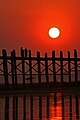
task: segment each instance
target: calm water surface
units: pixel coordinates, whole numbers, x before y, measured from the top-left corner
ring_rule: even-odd
[[[10,96],[0,96],[0,120],[80,120],[80,96],[78,95],[63,95],[60,93],[53,93],[43,94],[39,93],[41,94],[22,95]]]

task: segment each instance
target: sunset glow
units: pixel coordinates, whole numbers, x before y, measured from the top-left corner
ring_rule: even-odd
[[[74,47],[75,48],[79,50],[80,49],[80,45],[78,44],[80,41],[80,0],[77,0],[77,2],[74,0],[67,1],[61,0],[63,1],[57,0],[58,1],[50,0],[42,0],[44,1],[38,0],[23,0],[13,0],[15,1],[7,0],[9,1],[0,0],[1,1],[0,4],[0,49],[5,48],[9,50],[13,50],[11,49],[14,48],[18,51],[21,46],[25,47],[33,51],[35,55],[35,51],[39,51],[38,50],[43,54],[46,52],[50,54],[53,49],[57,51],[56,52],[61,50],[66,51],[68,50],[73,51]],[[51,36],[53,37],[50,37],[49,32],[50,28],[52,28],[55,27],[59,29],[60,33],[58,37],[53,36],[53,33],[51,33],[52,35]]]
[[[59,37],[60,33],[60,30],[58,28],[54,27],[49,30],[49,35],[51,38],[55,38]]]

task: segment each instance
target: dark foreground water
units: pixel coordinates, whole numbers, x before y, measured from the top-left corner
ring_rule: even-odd
[[[0,120],[80,120],[80,96],[75,94],[76,95],[70,94],[72,95],[63,95],[60,93],[38,93],[36,94],[20,95],[12,96],[14,95],[4,96],[0,96]]]

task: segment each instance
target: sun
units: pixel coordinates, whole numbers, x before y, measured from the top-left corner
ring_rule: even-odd
[[[51,38],[58,38],[60,35],[60,31],[57,27],[53,27],[49,29],[48,33]]]

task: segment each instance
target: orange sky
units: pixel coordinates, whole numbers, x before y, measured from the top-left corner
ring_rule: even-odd
[[[32,50],[32,51],[36,51],[38,50],[42,52],[46,52],[50,53],[53,49],[57,51],[64,50],[69,50],[73,51],[74,48],[78,49],[79,51],[80,47],[80,22],[80,0],[37,0],[0,0],[0,49],[5,48],[9,50],[14,49],[14,48],[18,50],[22,46]],[[61,34],[59,38],[55,39],[51,39],[48,35],[48,31],[50,27],[52,27],[55,26],[59,28],[61,32]]]

